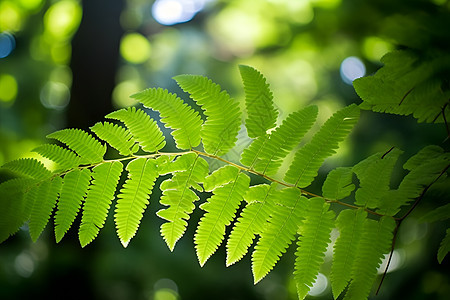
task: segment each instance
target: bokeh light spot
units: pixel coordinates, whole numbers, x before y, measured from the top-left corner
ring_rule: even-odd
[[[161,289],[156,291],[155,291],[153,299],[156,300],[177,300],[178,298],[178,294],[174,291],[170,289]]]
[[[132,80],[128,80],[120,83],[115,87],[112,94],[112,98],[114,107],[119,108],[128,107],[137,104],[137,101],[130,97],[130,95],[134,94],[141,90],[141,86],[138,81]]]
[[[22,19],[21,10],[13,3],[9,1],[5,1],[0,3],[0,31],[8,31],[15,32],[20,30],[22,25]]]
[[[328,286],[328,280],[326,276],[321,273],[319,273],[316,279],[316,280],[308,293],[311,296],[319,296],[323,294],[326,290]]]
[[[70,91],[68,87],[64,84],[59,82],[49,81],[44,86],[41,90],[40,97],[41,103],[47,108],[53,109],[60,110],[64,109],[68,104],[70,100]]]
[[[16,79],[12,76],[8,74],[1,74],[0,77],[0,101],[9,103],[13,101],[16,98],[18,90],[18,85]]]
[[[341,63],[340,70],[340,74],[343,81],[348,84],[351,85],[354,80],[356,79],[364,76],[366,72],[366,69],[364,64],[359,58],[355,57],[348,57]]]
[[[45,30],[53,36],[60,39],[69,38],[77,29],[81,21],[82,13],[82,9],[80,5],[76,2],[72,0],[64,0],[57,2],[50,7],[45,14],[44,19]]]
[[[35,267],[35,263],[32,256],[27,252],[23,252],[17,256],[14,262],[14,268],[17,273],[21,276],[27,278],[31,276],[34,271]]]
[[[392,254],[391,260],[388,268],[387,273],[389,273],[398,269],[402,267],[405,259],[405,255],[404,250],[400,249],[396,249]],[[384,274],[389,258],[389,254],[386,254],[384,257],[382,262],[377,271],[379,275],[380,274]]]
[[[7,32],[4,32],[0,33],[0,58],[4,58],[10,55],[13,50],[14,50],[15,46],[15,40],[13,36],[9,33]]]
[[[57,64],[65,65],[69,63],[70,62],[71,54],[71,45],[68,43],[62,42],[64,43],[55,43],[51,46],[50,53],[52,60]]]
[[[173,25],[178,23],[182,23],[190,21],[199,11],[203,9],[206,0],[156,0],[152,7],[152,14],[155,20],[159,23],[163,25]]]
[[[142,35],[138,33],[129,33],[124,36],[121,41],[120,46],[120,52],[123,58],[129,62],[137,64],[142,63],[149,59],[151,52],[151,45],[147,38]]]
[[[60,66],[54,68],[51,72],[49,77],[50,81],[59,82],[63,83],[64,84],[69,87],[72,85],[72,73],[71,68],[65,65],[58,65]]]
[[[18,0],[18,1],[22,7],[28,10],[34,10],[40,7],[43,2],[43,0]]]
[[[362,47],[363,47],[363,52],[366,58],[373,61],[378,61],[388,52],[392,50],[392,45],[382,39],[381,39],[377,37],[369,37],[364,40]]]
[[[172,280],[168,278],[162,278],[155,282],[154,287],[155,292],[154,293],[153,300],[175,300],[179,299],[178,291],[178,287],[176,283]]]

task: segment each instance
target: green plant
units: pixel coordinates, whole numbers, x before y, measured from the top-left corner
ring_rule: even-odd
[[[32,241],[38,240],[54,210],[55,236],[58,243],[71,226],[77,214],[82,213],[79,238],[82,247],[92,242],[103,226],[111,204],[115,202],[114,218],[120,242],[126,247],[137,231],[157,178],[163,175],[161,204],[167,206],[156,214],[166,221],[161,227],[161,234],[171,251],[185,232],[189,218],[201,196],[207,200],[199,206],[205,213],[197,225],[194,241],[199,262],[202,267],[224,241],[227,249],[226,266],[232,265],[245,256],[253,242],[257,239],[252,256],[252,268],[255,285],[269,273],[295,238],[297,245],[294,273],[299,298],[305,298],[321,267],[332,229],[336,227],[340,234],[334,245],[331,278],[333,295],[336,299],[347,288],[345,299],[363,299],[368,298],[383,256],[394,248],[396,232],[403,221],[424,197],[431,185],[445,181],[450,155],[438,146],[426,146],[403,165],[408,172],[396,190],[389,187],[392,171],[402,151],[394,147],[383,153],[376,153],[352,167],[342,167],[331,170],[322,186],[322,195],[316,195],[304,189],[312,183],[325,159],[334,154],[359,119],[360,109],[355,103],[334,113],[306,143],[304,137],[316,120],[318,109],[312,105],[291,114],[277,127],[278,112],[274,107],[271,92],[265,78],[256,70],[247,66],[240,66],[245,92],[245,124],[248,136],[253,140],[240,156],[240,164],[223,158],[235,145],[243,116],[239,104],[216,84],[203,76],[183,75],[174,77],[180,87],[189,94],[203,112],[194,110],[174,94],[162,89],[149,89],[132,96],[145,107],[159,112],[163,123],[170,129],[178,150],[174,152],[164,152],[165,138],[157,123],[142,109],[132,107],[110,113],[105,117],[119,122],[96,123],[91,129],[99,139],[80,129],[63,129],[47,136],[66,145],[49,144],[40,146],[33,151],[56,163],[52,172],[38,159],[25,158],[6,163],[2,168],[11,171],[16,177],[0,184],[0,241],[4,241],[27,221]],[[383,106],[379,110],[403,114],[414,114],[420,120],[446,123],[448,95],[438,105],[438,116],[431,118],[428,109],[406,98],[414,92],[408,89],[399,104],[413,109],[395,111]],[[354,84],[365,101],[361,107],[374,109],[380,102],[367,90],[396,80],[392,77],[386,80],[381,70],[376,76],[361,79]],[[447,219],[449,204],[431,212],[428,220]],[[438,255],[440,263],[449,250],[448,231]],[[251,185],[249,174],[258,176],[264,183]],[[289,164],[283,177],[279,171],[283,163]],[[225,228],[234,223],[229,237],[225,237]],[[104,159],[108,149],[118,158]],[[128,174],[125,183],[119,183],[122,174]],[[441,90],[441,85],[433,85],[433,92]],[[330,208],[331,204],[337,205],[339,214]],[[217,169],[213,167],[216,162],[221,163]],[[286,158],[294,153],[292,161]],[[242,212],[235,216],[242,205]],[[300,141],[304,144],[297,150]]]

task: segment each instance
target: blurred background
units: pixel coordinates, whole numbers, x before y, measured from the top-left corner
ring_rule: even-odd
[[[436,46],[416,41],[418,31],[431,35],[438,31],[446,32],[450,27],[450,4],[448,0],[371,1],[349,0],[229,0],[0,0],[0,165],[16,158],[33,155],[29,151],[45,141],[45,135],[62,128],[73,127],[87,129],[113,110],[137,104],[129,95],[149,87],[164,87],[190,101],[171,78],[179,74],[196,74],[208,76],[242,103],[244,95],[238,68],[239,64],[251,65],[263,73],[271,86],[280,115],[280,121],[290,113],[310,103],[319,105],[319,126],[336,110],[349,104],[361,102],[352,86],[353,79],[372,74],[381,67],[380,58],[392,49],[415,46],[423,49]],[[161,300],[196,299],[298,299],[292,274],[295,248],[291,246],[272,272],[259,285],[253,286],[249,255],[236,265],[226,268],[224,245],[201,269],[196,259],[192,238],[201,213],[197,208],[186,233],[172,254],[159,235],[160,219],[154,215],[161,208],[156,188],[138,233],[127,249],[123,249],[115,233],[111,212],[98,238],[84,249],[78,245],[76,224],[57,246],[49,224],[37,243],[32,243],[26,227],[0,246],[0,299],[148,299]],[[390,270],[377,299],[447,299],[450,293],[449,258],[438,266],[436,254],[445,226],[420,223],[415,216],[429,208],[425,202],[402,225]],[[411,117],[401,117],[364,111],[353,134],[336,155],[327,160],[317,181],[309,190],[318,193],[325,173],[336,166],[350,166],[378,151],[386,151],[394,146],[405,151],[392,184],[398,184],[404,174],[400,164],[427,144],[442,144],[446,134],[444,125],[419,124]],[[332,299],[329,283],[330,252],[310,297],[319,299]],[[443,202],[446,198],[431,190],[427,201]]]

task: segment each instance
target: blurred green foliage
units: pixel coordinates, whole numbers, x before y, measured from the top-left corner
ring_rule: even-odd
[[[110,99],[114,108],[135,105],[129,95],[148,87],[160,86],[183,95],[170,78],[181,73],[206,75],[240,100],[243,96],[237,64],[252,65],[266,75],[282,117],[312,102],[319,105],[319,119],[323,121],[339,108],[351,103],[361,103],[352,86],[343,81],[339,67],[346,57],[356,57],[364,64],[367,74],[372,74],[381,67],[380,58],[393,49],[408,49],[420,56],[435,57],[441,53],[449,53],[450,2],[446,0],[375,1],[341,0],[267,0],[191,1],[205,4],[192,20],[170,26],[159,24],[152,13],[152,6],[161,1],[127,0],[119,21],[125,33],[117,42],[121,54]],[[56,247],[48,229],[37,243],[31,243],[26,227],[0,247],[0,299],[57,298],[96,299],[297,299],[295,285],[291,276],[292,248],[267,278],[254,287],[251,281],[250,260],[248,256],[239,264],[225,269],[224,246],[202,269],[197,263],[192,243],[193,227],[188,227],[187,237],[181,240],[173,253],[169,252],[158,232],[161,221],[154,214],[161,208],[157,202],[159,195],[152,195],[151,203],[136,238],[125,251],[115,236],[111,215],[107,220],[103,234],[86,249],[79,248],[74,230]],[[86,15],[91,13],[86,4],[76,0],[0,0],[0,33],[8,32],[15,38],[15,47],[9,55],[0,59],[0,164],[27,155],[51,132],[71,125],[66,118],[71,99],[72,75],[71,64],[73,37]],[[446,227],[418,222],[416,217],[432,205],[424,204],[401,225],[396,251],[397,269],[388,274],[378,299],[446,299],[450,293],[450,280],[447,257],[441,266],[437,265],[436,251]],[[439,144],[448,149],[446,126],[430,124],[417,124],[413,118],[381,114],[365,111],[352,137],[326,165],[327,169],[354,164],[377,151],[386,151],[393,145],[405,151],[405,158],[429,144]],[[94,30],[109,16],[105,15],[91,25],[93,38],[86,54],[96,48],[96,35],[110,34]],[[429,191],[432,196],[427,200],[435,204],[446,202],[449,187],[445,195]],[[121,7],[123,1],[99,1],[99,4]],[[329,286],[320,296],[328,300],[331,296]],[[198,210],[193,216],[193,225],[200,217]],[[70,112],[82,116],[85,110]],[[8,175],[0,174],[0,182]],[[111,111],[100,111],[101,116]],[[86,79],[96,82],[96,77]]]

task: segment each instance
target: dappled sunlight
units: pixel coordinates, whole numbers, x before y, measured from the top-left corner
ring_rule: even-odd
[[[329,286],[329,282],[327,277],[323,274],[322,273],[318,273],[316,280],[313,284],[309,292],[308,291],[308,295],[317,297],[320,296],[324,295],[327,290]]]
[[[350,298],[369,281],[361,298],[372,297],[384,271],[388,273],[379,297],[447,299],[449,278],[437,261],[449,262],[441,246],[446,224],[422,222],[419,217],[444,202],[447,169],[422,171],[447,162],[445,137],[449,118],[448,80],[440,80],[450,67],[447,18],[450,4],[444,0],[402,2],[344,0],[133,0],[109,1],[69,0],[0,0],[0,165],[22,157],[37,159],[36,166],[19,161],[16,165],[34,168],[23,182],[2,185],[17,175],[13,164],[0,167],[0,195],[6,191],[8,197],[29,200],[30,191],[43,193],[54,185],[53,207],[48,206],[44,226],[30,221],[21,227],[2,228],[9,221],[0,220],[0,236],[5,242],[0,259],[0,288],[17,299],[42,298],[58,285],[65,290],[74,277],[79,288],[71,291],[73,297],[163,300],[198,299],[297,299],[300,292],[312,299]],[[104,222],[92,225],[99,235],[81,230],[83,220],[108,164],[117,168],[110,176],[118,183],[109,192]],[[53,228],[62,225],[58,216],[69,211],[61,204],[62,192],[77,175],[87,182],[86,188],[80,190],[74,220],[64,225],[68,236],[56,246]],[[404,163],[426,145],[441,145],[430,156],[430,164],[418,154],[411,170]],[[243,195],[224,198],[235,205],[219,207],[215,197],[231,186]],[[417,112],[414,104],[437,97],[436,112]],[[250,221],[246,209],[267,205],[267,214]],[[299,262],[307,264],[308,276],[293,275]],[[340,276],[346,296],[334,295]],[[65,128],[82,128],[59,132],[69,142],[48,133]],[[256,69],[245,80],[240,65]],[[234,173],[211,173],[226,164]],[[392,111],[412,115],[406,118],[383,113]],[[295,205],[288,203],[290,193],[298,195]],[[343,211],[358,212],[351,216],[352,228]],[[322,214],[310,208],[320,200]],[[235,180],[212,187],[213,180]],[[321,241],[308,251],[308,240]],[[46,136],[50,136],[48,148],[40,147]],[[401,150],[405,153],[396,163],[393,156]],[[0,206],[0,216],[12,215]],[[236,240],[233,234],[248,224]],[[401,204],[400,192],[410,193]],[[426,124],[414,122],[422,115]],[[55,173],[47,177],[44,167]],[[429,176],[438,177],[428,186]],[[151,172],[153,182],[144,181]],[[26,216],[39,217],[35,210]],[[392,162],[394,168],[381,167]],[[289,240],[282,236],[289,230]],[[397,239],[392,247],[392,233]],[[407,184],[400,188],[402,177]]]
[[[209,0],[156,0],[152,7],[152,14],[155,20],[159,23],[163,25],[172,25],[187,22],[191,20],[196,14],[202,10],[205,4]]]
[[[355,57],[346,57],[341,64],[340,71],[341,77],[344,82],[350,85],[351,85],[354,80],[356,79],[364,76],[366,72],[366,69],[364,64],[359,58]]]

